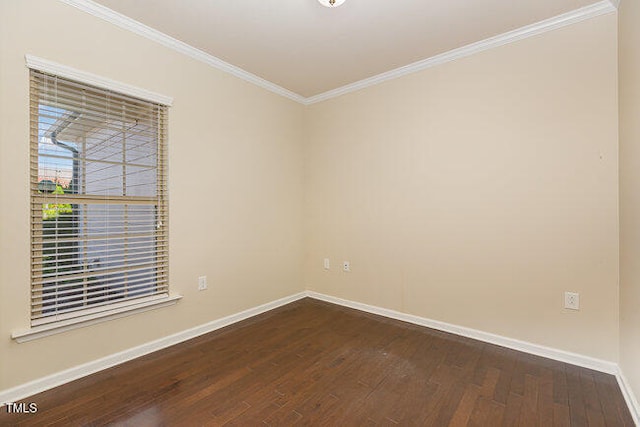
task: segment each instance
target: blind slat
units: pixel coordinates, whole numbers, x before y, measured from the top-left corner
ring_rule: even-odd
[[[134,303],[136,298],[121,298],[104,301],[94,301],[88,308],[82,309],[75,307],[64,309],[57,309],[53,313],[49,310],[40,310],[38,315],[34,316],[32,319],[32,324],[36,325],[40,325],[53,322],[50,320],[47,321],[47,317],[54,317],[53,321],[62,320],[75,317],[80,316],[87,312],[97,312],[109,310],[111,305],[118,306],[124,303],[128,305]],[[152,296],[157,296],[166,295],[168,292],[168,287],[165,287],[161,289],[163,290],[153,294],[146,294],[139,297],[140,299]]]
[[[125,264],[120,266],[108,268],[109,267],[88,271],[81,270],[81,272],[67,271],[53,277],[49,277],[33,281],[33,286],[58,284],[58,282],[80,279],[87,279],[97,275],[107,276],[122,273],[137,272],[141,270],[145,270],[155,268],[155,262],[147,262],[143,263],[139,263]]]
[[[89,284],[79,291],[78,286],[74,288],[69,288],[52,292],[45,291],[36,296],[32,296],[32,306],[40,304],[44,302],[55,300],[58,307],[63,303],[71,301],[75,301],[79,298],[90,300],[98,298],[102,299],[106,293],[126,287],[126,291],[130,293],[136,293],[142,290],[148,289],[152,285],[159,286],[166,282],[166,280],[155,280],[151,282],[145,277],[126,281],[124,280],[115,283],[109,287],[99,286],[93,286]]]
[[[63,301],[78,297],[79,294],[88,299],[93,295],[97,295],[102,292],[125,288],[129,291],[133,291],[142,289],[151,285],[165,285],[167,281],[166,277],[159,277],[151,281],[146,277],[141,277],[118,281],[107,287],[98,283],[92,283],[86,284],[82,283],[67,287],[53,290],[45,290],[33,295],[32,300],[32,306],[46,300],[56,300]]]
[[[103,283],[96,279],[86,280],[69,283],[64,283],[57,286],[51,286],[35,288],[32,288],[32,294],[40,296],[43,294],[51,294],[60,291],[64,291],[68,289],[77,289],[79,285],[87,287],[87,289]],[[153,281],[158,281],[166,279],[166,270],[157,270]],[[127,279],[135,280],[141,277],[145,277],[150,274],[142,272],[137,273],[129,273]],[[104,287],[114,287],[120,283],[114,280],[113,283],[109,283],[109,286]]]

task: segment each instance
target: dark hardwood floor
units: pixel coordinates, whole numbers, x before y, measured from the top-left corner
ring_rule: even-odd
[[[231,426],[288,425],[349,426],[374,425],[463,426],[634,426],[614,376],[609,375],[461,337],[309,299],[304,299],[240,323],[73,382],[24,400],[37,403],[36,414],[8,414],[5,407],[0,410],[0,425],[81,425],[172,426],[227,425]]]

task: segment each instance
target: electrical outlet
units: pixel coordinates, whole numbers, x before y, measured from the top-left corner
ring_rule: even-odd
[[[349,261],[344,261],[343,264],[343,271],[346,272],[351,272],[350,263]]]
[[[324,258],[323,262],[323,266],[324,270],[330,270],[330,262],[329,258]]]
[[[205,276],[200,276],[198,279],[198,289],[199,291],[206,290],[207,288],[207,277]]]
[[[579,297],[579,293],[571,292],[565,292],[564,295],[564,306],[566,309],[579,310],[580,301]]]

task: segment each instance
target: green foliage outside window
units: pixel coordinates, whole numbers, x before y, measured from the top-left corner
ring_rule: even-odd
[[[53,220],[57,219],[62,214],[68,214],[72,213],[72,209],[71,204],[48,203],[43,205],[42,212],[43,210],[43,220]],[[64,195],[64,190],[61,185],[56,184],[56,189],[51,193],[57,195]]]

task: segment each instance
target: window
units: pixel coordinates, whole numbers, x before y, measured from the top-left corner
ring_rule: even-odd
[[[168,234],[166,160],[167,106],[156,102],[151,102],[32,69],[30,73],[31,175],[31,325],[36,326],[110,310],[168,294]]]

